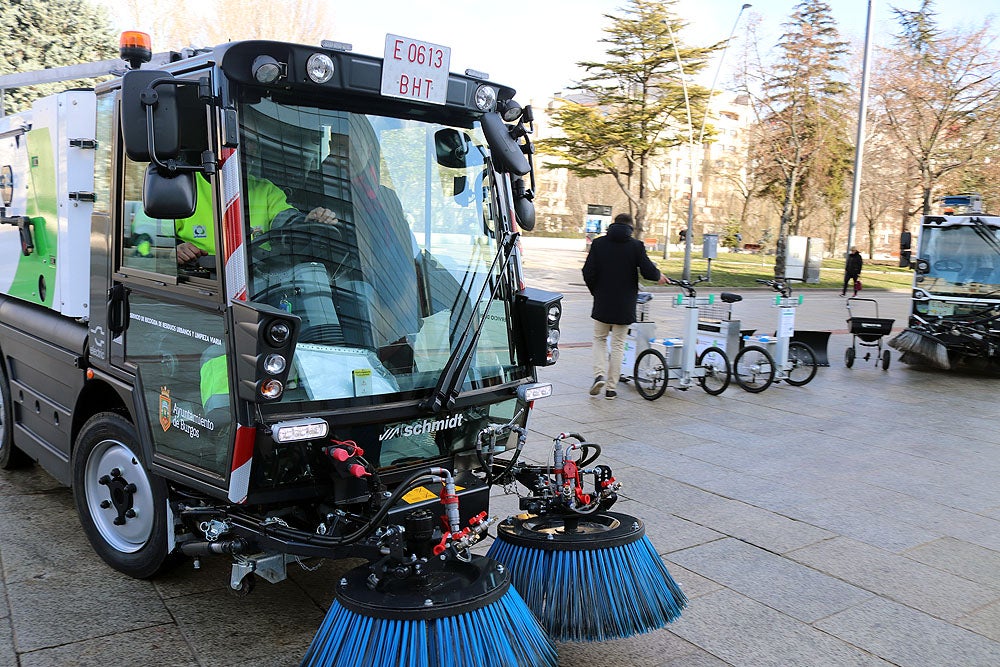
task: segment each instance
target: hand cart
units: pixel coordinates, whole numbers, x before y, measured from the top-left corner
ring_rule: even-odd
[[[895,319],[884,319],[878,317],[878,304],[876,299],[851,297],[846,300],[846,306],[849,314],[847,321],[852,338],[852,345],[845,350],[845,366],[851,369],[858,354],[857,346],[878,348],[874,351],[866,351],[863,358],[867,362],[873,358],[876,366],[880,363],[883,370],[888,370],[890,363],[890,353],[888,349],[883,349],[882,338],[890,333]],[[855,317],[852,308],[852,302],[868,302],[873,304],[874,317]]]

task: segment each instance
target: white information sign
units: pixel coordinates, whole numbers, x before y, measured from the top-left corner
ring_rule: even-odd
[[[386,96],[417,100],[442,105],[446,103],[450,60],[450,47],[445,47],[396,35],[387,34],[386,39],[381,84],[381,93]]]
[[[794,334],[794,330],[795,308],[779,308],[779,328],[776,335],[780,338],[791,338]]]

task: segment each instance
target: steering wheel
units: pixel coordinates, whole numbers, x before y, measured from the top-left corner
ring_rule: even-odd
[[[337,225],[308,221],[300,217],[295,219],[289,224],[256,235],[251,242],[249,252],[252,262],[262,265],[260,270],[274,272],[288,268],[294,264],[312,261],[323,263],[330,271],[331,278],[337,275],[347,258],[344,232]]]
[[[941,259],[933,263],[933,268],[938,271],[958,271],[962,270],[963,264],[957,260],[949,259]]]

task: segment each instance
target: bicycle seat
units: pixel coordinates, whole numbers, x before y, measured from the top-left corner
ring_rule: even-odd
[[[653,299],[653,294],[649,292],[639,292],[637,295],[636,302],[639,304],[643,304],[648,302]]]
[[[733,303],[738,302],[742,300],[742,296],[738,294],[726,292],[720,292],[720,299],[725,303]]]

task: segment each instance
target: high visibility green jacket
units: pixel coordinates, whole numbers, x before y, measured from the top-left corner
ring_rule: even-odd
[[[248,175],[248,199],[251,228],[256,232],[267,231],[274,224],[279,225],[285,216],[279,215],[287,211],[296,211],[288,203],[284,192],[268,180]],[[197,199],[198,204],[194,215],[188,218],[175,221],[175,235],[181,241],[188,242],[210,254],[216,254],[215,237],[212,208],[207,203],[211,201],[211,186],[200,172],[196,177]]]

